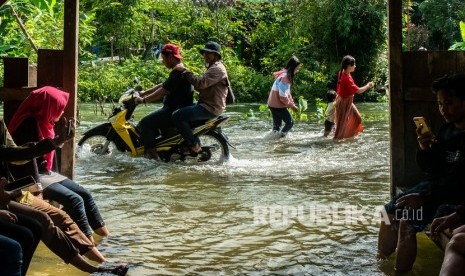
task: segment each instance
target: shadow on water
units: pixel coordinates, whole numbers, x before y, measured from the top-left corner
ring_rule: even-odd
[[[378,208],[389,199],[389,160],[388,107],[384,104],[358,104],[360,111],[366,116],[364,122],[365,132],[357,138],[339,142],[322,137],[322,123],[315,122],[297,123],[288,137],[282,139],[270,138],[271,118],[244,118],[243,114],[252,106],[234,106],[226,113],[232,118],[224,130],[236,148],[231,150],[231,160],[222,165],[189,164],[177,163],[161,164],[141,158],[132,158],[125,154],[102,158],[87,156],[77,159],[76,180],[92,192],[110,229],[115,236],[101,241],[98,248],[112,260],[122,260],[142,263],[130,270],[129,275],[379,275],[394,275],[392,259],[379,263],[375,260],[378,225]],[[424,235],[419,234],[419,254],[414,270],[407,275],[437,275],[443,255]],[[56,269],[69,275],[83,275],[75,269],[64,264],[41,246],[31,268],[30,275],[56,275]],[[92,114],[91,107],[83,105],[81,111],[83,124],[77,131],[81,133],[91,126],[106,119]],[[136,121],[155,107],[150,105],[140,109],[136,115]],[[50,262],[58,264],[51,273]]]

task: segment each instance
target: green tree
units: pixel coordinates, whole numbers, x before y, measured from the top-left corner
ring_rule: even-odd
[[[378,78],[382,78],[385,76],[373,76],[378,63],[386,46],[386,5],[385,0],[295,0],[297,8],[298,17],[301,22],[298,31],[300,36],[307,37],[309,42],[314,46],[310,49],[314,50],[314,58],[320,62],[328,64],[331,71],[339,70],[339,63],[343,56],[349,54],[355,57],[357,61],[357,72],[354,77],[360,82],[364,82],[369,79]]]
[[[461,21],[460,21],[459,25],[461,34],[462,41],[459,41],[453,44],[450,48],[450,50],[465,50],[465,22]]]
[[[55,49],[63,49],[63,8],[64,4],[62,1],[48,0],[36,0],[32,1],[10,1],[0,9],[0,35],[0,56],[5,56],[28,57],[31,62],[35,62],[37,57],[29,41],[25,39],[24,33],[22,32],[12,14],[11,7],[16,11],[28,34],[32,39],[38,48]],[[96,28],[91,25],[93,17],[91,13],[85,14],[80,12],[80,18],[79,45],[82,54],[83,48],[90,44]]]
[[[455,41],[459,41],[461,37],[459,26],[459,22],[465,18],[465,6],[463,0],[424,0],[419,2],[418,8],[421,15],[421,19],[428,28],[428,43],[427,48],[431,50],[447,50]]]
[[[160,43],[173,42],[181,46],[185,64],[196,73],[204,72],[204,62],[198,51],[209,40],[216,40],[223,45],[223,59],[228,69],[232,85],[240,102],[265,101],[273,80],[272,73],[283,67],[291,55],[296,55],[303,64],[301,72],[297,75],[293,93],[296,98],[302,96],[311,102],[324,95],[328,84],[337,70],[343,54],[351,54],[356,58],[358,67],[355,77],[358,84],[372,78],[378,83],[384,80],[387,67],[385,24],[386,7],[383,0],[302,0],[268,1],[198,0],[80,0],[80,60],[79,91],[81,100],[92,100],[106,96],[115,99],[136,74],[146,81],[146,86],[160,82],[165,76],[161,66],[152,60],[151,50]],[[63,2],[53,0],[34,0],[15,4],[32,37],[44,48],[62,48],[62,33]],[[1,20],[0,55],[27,56],[31,58],[34,54],[4,6],[0,11]],[[125,57],[119,64],[101,63],[97,58],[113,55]],[[369,93],[362,96],[366,99],[371,98]]]

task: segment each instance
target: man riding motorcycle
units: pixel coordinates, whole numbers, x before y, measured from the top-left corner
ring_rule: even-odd
[[[142,92],[135,99],[136,104],[159,101],[163,98],[163,107],[142,118],[138,125],[141,132],[141,139],[145,149],[145,156],[150,159],[160,160],[155,147],[156,138],[161,134],[160,129],[165,129],[175,126],[171,118],[173,112],[179,109],[193,104],[193,87],[186,79],[182,78],[182,72],[173,68],[179,66],[184,67],[181,62],[182,58],[179,52],[179,47],[173,44],[165,44],[162,49],[160,56],[165,67],[172,69],[167,80],[147,90]]]

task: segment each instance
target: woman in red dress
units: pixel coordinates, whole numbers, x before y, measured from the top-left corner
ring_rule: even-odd
[[[359,87],[355,84],[351,74],[355,69],[355,59],[351,56],[347,55],[342,60],[341,65],[341,69],[338,74],[338,81],[336,90],[337,92],[337,96],[335,102],[336,115],[335,118],[336,129],[333,139],[337,140],[354,137],[354,136],[363,131],[362,120],[359,111],[353,103],[354,94],[360,94],[373,87],[375,83],[371,82],[362,87]]]

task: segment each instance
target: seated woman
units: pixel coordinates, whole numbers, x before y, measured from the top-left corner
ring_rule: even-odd
[[[92,230],[97,234],[105,237],[111,235],[105,224],[90,192],[70,179],[52,170],[54,158],[54,150],[38,158],[39,170],[39,181],[42,185],[43,191],[43,198],[55,201],[62,205],[64,209],[89,239],[93,241]],[[54,127],[55,123],[60,119],[68,102],[69,94],[50,86],[46,86],[32,92],[21,104],[15,113],[9,125],[9,130],[16,144],[22,144],[30,142],[38,142],[44,139],[55,137]],[[18,175],[23,171],[29,172],[32,170],[23,167],[32,165],[27,164],[15,169]]]
[[[11,178],[10,166],[11,162],[23,164],[56,148],[74,136],[74,131],[68,132],[63,128],[58,128],[63,131],[53,139],[47,138],[36,144],[19,147],[15,144],[0,118],[0,177],[0,208],[7,208],[10,212],[7,218],[18,217],[16,224],[25,227],[33,233],[39,233],[39,238],[33,238],[37,244],[40,239],[48,248],[65,262],[70,264],[83,271],[91,273],[108,271],[118,275],[124,275],[128,269],[127,265],[107,266],[96,266],[88,262],[82,255],[96,262],[104,262],[105,258],[100,253],[93,242],[89,240],[69,216],[64,211],[54,207],[43,200],[34,196],[29,192],[20,191],[12,192],[5,191],[3,188],[6,183],[5,177]],[[20,242],[23,253],[23,274],[27,269],[33,252],[27,248],[32,248],[33,243],[23,243],[28,239],[28,234],[7,224],[6,226],[0,221],[0,235],[6,235]],[[20,202],[13,201],[14,199]]]

